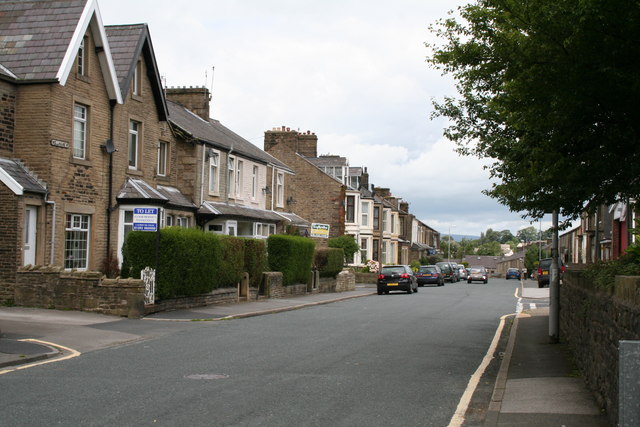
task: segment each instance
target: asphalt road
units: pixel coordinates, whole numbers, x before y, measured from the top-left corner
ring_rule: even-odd
[[[76,358],[0,375],[0,424],[8,426],[71,425],[344,426],[447,426],[472,375],[486,354],[501,316],[516,311],[515,289],[520,283],[514,280],[491,279],[488,284],[461,282],[440,287],[421,287],[418,294],[377,295],[288,312],[228,321],[183,323],[172,325],[149,321],[131,321],[96,324],[95,329],[116,329],[123,334],[139,334],[146,338],[131,343],[93,349]]]

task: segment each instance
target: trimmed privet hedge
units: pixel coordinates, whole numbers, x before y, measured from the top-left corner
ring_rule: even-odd
[[[321,277],[334,277],[342,271],[344,263],[344,250],[341,248],[320,248],[316,250],[314,258],[314,267],[318,270]]]
[[[156,288],[157,299],[163,299],[184,296],[193,296],[208,293],[217,288],[235,286],[241,279],[243,271],[249,271],[251,275],[261,276],[262,271],[257,272],[257,267],[265,261],[252,262],[251,271],[244,266],[248,265],[245,255],[245,239],[206,233],[200,230],[175,227],[171,227],[160,230],[160,265]],[[156,232],[129,232],[123,251],[123,268],[122,277],[140,278],[140,271],[148,266],[155,269]],[[260,253],[257,248],[253,253]]]
[[[266,241],[255,239],[243,239],[244,245],[244,263],[245,271],[249,273],[250,286],[258,287],[261,281],[263,272],[267,270],[267,252]]]
[[[268,264],[271,271],[278,271],[283,273],[283,283],[285,286],[299,283],[308,283],[314,255],[315,243],[312,239],[297,236],[281,235],[272,235],[267,238],[268,256]]]

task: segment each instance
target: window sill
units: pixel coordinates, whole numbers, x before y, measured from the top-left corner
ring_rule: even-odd
[[[72,164],[79,165],[87,167],[92,167],[92,165],[91,161],[86,159],[72,158]]]
[[[143,172],[139,170],[130,168],[127,170],[127,174],[138,176],[143,176]]]

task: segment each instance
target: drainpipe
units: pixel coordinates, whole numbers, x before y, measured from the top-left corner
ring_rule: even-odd
[[[204,176],[206,157],[206,152],[205,145],[203,142],[202,147],[202,163],[200,181],[200,206],[202,206],[204,199]]]
[[[274,192],[275,186],[274,188],[275,180],[275,167],[272,167],[272,171],[271,194],[270,193],[271,201],[271,211],[275,210],[274,209]]]
[[[106,214],[107,223],[106,232],[106,257],[110,260],[111,255],[110,251],[111,247],[111,215],[114,209],[112,205],[113,179],[113,151],[109,153],[108,180],[108,204]],[[116,102],[116,100],[110,100],[110,134],[109,138],[113,141],[114,133],[114,113]]]
[[[47,193],[45,197],[45,203],[51,205],[52,205],[52,224],[51,231],[52,235],[51,237],[50,258],[50,265],[54,264],[55,243],[56,231],[56,210],[57,212],[56,202],[47,200],[49,193]]]

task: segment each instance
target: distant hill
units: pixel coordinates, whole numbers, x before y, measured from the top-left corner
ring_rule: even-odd
[[[469,240],[475,240],[480,238],[480,236],[466,235],[462,235],[452,234],[452,237],[454,241],[459,242],[463,240],[465,238]]]

